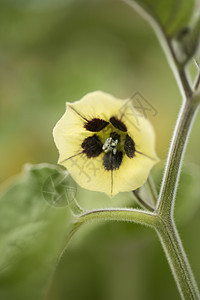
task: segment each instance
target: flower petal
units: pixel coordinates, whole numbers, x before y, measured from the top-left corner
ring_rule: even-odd
[[[88,189],[107,193],[111,197],[120,192],[135,190],[144,184],[152,167],[159,161],[155,151],[155,136],[153,128],[148,120],[135,109],[129,99],[123,100],[117,99],[106,93],[98,91],[87,94],[80,100],[73,103],[67,103],[67,110],[63,116],[56,125],[53,131],[54,140],[59,151],[59,163],[67,168],[76,182],[82,187]],[[126,151],[118,158],[116,168],[112,167],[114,162],[110,161],[111,165],[105,167],[105,153],[101,152],[99,147],[97,156],[87,154],[84,147],[83,141],[90,141],[92,136],[101,131],[101,125],[105,129],[104,125],[107,126],[107,122],[111,122],[118,132],[124,134],[124,140],[127,135],[133,140],[135,147],[135,152],[133,156],[130,152],[130,143],[126,143]],[[85,126],[89,122],[94,119],[97,124],[89,123],[89,127]],[[112,154],[107,154],[106,158],[112,160]],[[104,122],[97,122],[96,119],[104,120]],[[101,140],[102,144],[106,141]]]
[[[96,91],[87,94],[80,100],[73,103],[67,103],[67,104],[79,113],[84,118],[88,120],[92,120],[94,118],[98,118],[102,119],[106,121],[109,121],[111,117],[118,115],[120,116],[120,109],[122,108],[126,101],[124,100],[118,99],[109,94],[105,93],[101,91]]]

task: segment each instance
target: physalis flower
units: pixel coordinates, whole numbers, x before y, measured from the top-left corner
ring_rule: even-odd
[[[155,136],[153,128],[148,120],[134,108],[131,99],[121,100],[101,91],[97,91],[88,94],[80,100],[73,103],[67,103],[67,108],[65,113],[56,125],[53,131],[54,139],[60,155],[58,163],[66,167],[76,182],[82,187],[90,190],[104,192],[112,197],[119,192],[132,191],[142,186],[145,182],[152,167],[159,161],[155,151]]]

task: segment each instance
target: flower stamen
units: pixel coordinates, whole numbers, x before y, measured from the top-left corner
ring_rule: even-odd
[[[115,155],[117,152],[117,145],[119,141],[118,140],[117,138],[116,140],[111,137],[110,137],[108,138],[107,138],[102,148],[105,153],[111,152]]]

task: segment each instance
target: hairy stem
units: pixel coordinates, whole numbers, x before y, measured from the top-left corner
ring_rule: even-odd
[[[166,36],[164,31],[158,27],[156,31],[157,33],[162,46],[168,60],[168,62],[171,68],[176,80],[183,99],[183,100],[190,99],[192,96],[193,92],[189,81],[185,70],[185,65],[179,63],[177,55],[174,50],[172,44],[171,39]]]
[[[100,209],[92,211],[89,211],[84,213],[78,217],[77,222],[81,223],[85,223],[89,221],[96,220],[103,220],[126,221],[131,222],[138,223],[149,226],[154,227],[157,221],[157,216],[153,213],[141,210],[131,209],[126,209],[122,208],[124,209]]]
[[[184,152],[187,144],[188,138],[190,131],[197,109],[197,104],[195,104],[191,101],[185,101],[182,106],[177,122],[174,132],[169,152],[165,170],[162,183],[156,211],[157,211],[160,216],[164,215],[168,217],[172,215],[174,210],[174,201],[176,193],[178,181],[179,181],[180,173]]]
[[[171,269],[174,277],[182,299],[188,300],[189,299],[197,300],[200,299],[199,291],[194,278],[188,261],[186,256],[179,236],[175,226],[172,222],[164,222],[163,219],[160,219],[160,225],[156,229],[158,235],[163,247]]]
[[[196,300],[200,299],[199,291],[196,284],[188,261],[186,256],[179,236],[174,223],[170,220],[166,220],[162,217],[157,214],[140,210],[130,209],[100,209],[92,211],[86,212],[79,216],[75,225],[75,231],[84,224],[91,221],[97,220],[102,221],[102,220],[107,221],[113,220],[116,221],[127,221],[137,223],[148,226],[152,227],[157,233],[165,252],[174,277],[180,293],[183,299],[187,300],[190,299]]]

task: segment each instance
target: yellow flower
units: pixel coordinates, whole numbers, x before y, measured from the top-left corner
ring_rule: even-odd
[[[104,192],[112,197],[119,192],[131,191],[136,189],[144,184],[148,176],[150,169],[159,161],[155,151],[155,138],[154,131],[149,121],[134,108],[130,100],[121,100],[101,91],[97,91],[88,94],[80,100],[73,103],[67,103],[67,108],[65,113],[56,125],[53,131],[54,140],[60,154],[58,163],[66,167],[76,182],[82,187],[91,190]]]

